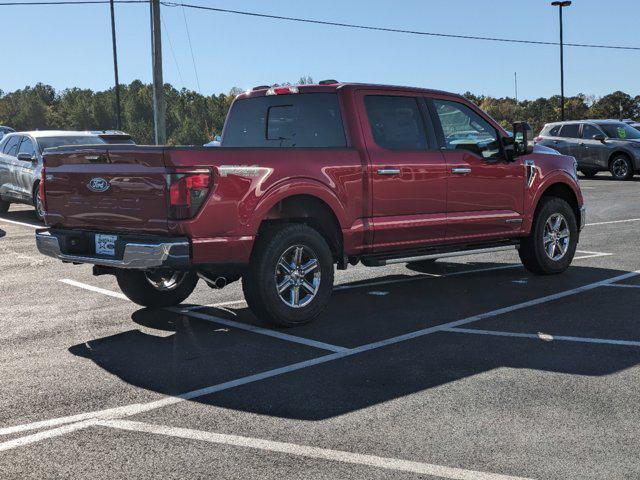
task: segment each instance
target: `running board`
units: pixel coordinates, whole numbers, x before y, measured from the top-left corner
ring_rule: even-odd
[[[484,248],[467,249],[454,251],[448,251],[437,253],[407,257],[397,258],[379,258],[369,258],[363,261],[364,264],[368,266],[383,266],[393,264],[404,263],[435,259],[456,257],[477,254],[490,253],[504,251],[510,251],[518,249],[519,245],[515,244],[506,245]]]

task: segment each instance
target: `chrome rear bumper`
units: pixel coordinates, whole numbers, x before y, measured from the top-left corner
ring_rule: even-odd
[[[68,263],[87,264],[129,269],[144,269],[166,267],[175,269],[188,268],[190,264],[190,254],[189,241],[185,238],[177,238],[170,241],[147,239],[143,241],[137,240],[128,240],[124,237],[121,241],[122,255],[118,258],[108,258],[104,256],[69,253],[65,253],[61,247],[61,239],[64,245],[64,234],[48,230],[37,230],[36,235],[36,244],[40,253]]]

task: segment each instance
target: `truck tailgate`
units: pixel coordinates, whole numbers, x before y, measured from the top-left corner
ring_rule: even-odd
[[[102,231],[122,231],[146,233],[166,233],[168,229],[168,212],[167,181],[163,147],[116,146],[59,149],[45,153],[45,192],[47,216],[47,224],[54,227],[81,228]]]

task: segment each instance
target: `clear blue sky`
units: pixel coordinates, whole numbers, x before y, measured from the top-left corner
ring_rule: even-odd
[[[271,20],[187,9],[187,17],[203,94],[226,92],[232,87],[248,88],[259,84],[295,81],[302,75],[311,75],[314,79],[335,78],[340,80],[411,85],[498,96],[514,95],[514,72],[518,73],[518,97],[530,99],[559,93],[558,47],[508,44],[363,31]],[[6,92],[41,82],[60,88],[75,87],[106,89],[113,83],[109,10],[108,5],[88,6],[0,7],[3,64],[0,88]],[[188,3],[282,15],[434,32],[556,41],[558,37],[557,9],[544,0],[324,0],[318,1],[192,0]],[[603,95],[619,89],[633,95],[640,95],[640,51],[619,51],[565,47],[565,88],[567,96],[579,93]],[[640,46],[639,30],[640,6],[638,0],[576,0],[565,12],[565,42]],[[149,11],[147,5],[116,5],[121,83],[137,79],[151,81]],[[181,8],[163,7],[164,31],[164,79],[175,86],[197,89]],[[177,59],[177,67],[171,52],[169,37]]]

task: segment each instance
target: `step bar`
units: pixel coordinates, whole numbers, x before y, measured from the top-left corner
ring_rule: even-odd
[[[382,259],[376,259],[375,263],[380,266],[393,264],[413,262],[427,260],[464,256],[477,254],[492,253],[496,252],[517,250],[520,245],[514,244],[506,245],[486,248],[466,249],[462,250],[436,253],[409,257]]]

